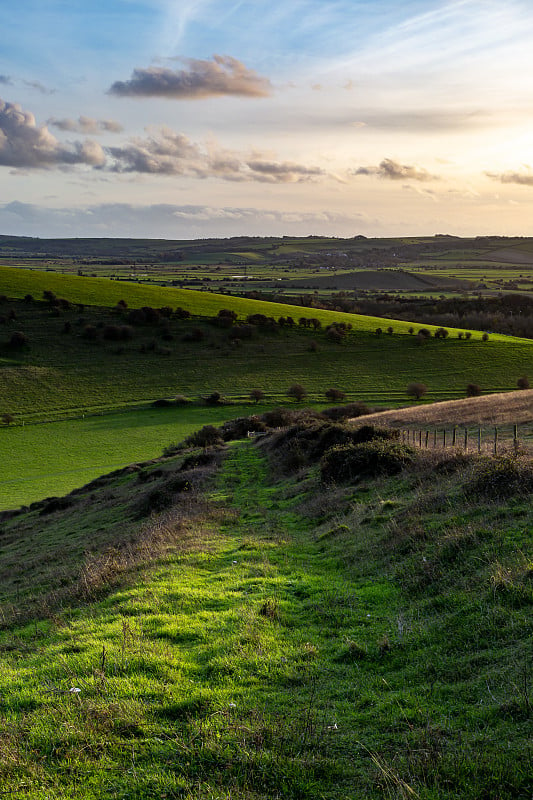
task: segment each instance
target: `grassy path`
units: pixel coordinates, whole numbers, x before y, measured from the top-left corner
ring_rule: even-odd
[[[0,634],[0,787],[17,800],[138,800],[169,798],[188,800],[349,800],[417,797],[428,800],[524,799],[529,797],[524,739],[528,710],[508,666],[511,643],[526,624],[525,610],[505,608],[497,597],[471,598],[469,591],[409,601],[393,574],[395,568],[414,571],[421,556],[398,550],[396,565],[379,542],[407,487],[402,477],[347,497],[321,495],[313,477],[270,481],[268,465],[257,447],[248,442],[232,444],[210,497],[210,514],[190,524],[182,541],[148,571],[141,570],[132,585],[110,593],[105,599]]]

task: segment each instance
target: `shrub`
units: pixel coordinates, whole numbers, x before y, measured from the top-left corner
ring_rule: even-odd
[[[431,336],[430,330],[426,328],[423,328],[419,329],[418,334],[417,334],[420,339],[429,339]]]
[[[466,331],[464,335],[465,335],[465,339],[470,340],[472,336],[472,332],[470,331]]]
[[[265,395],[263,391],[259,389],[252,389],[249,395],[250,399],[256,403],[256,404],[260,401],[264,399]]]
[[[529,461],[525,461],[516,456],[505,456],[488,460],[482,467],[477,475],[466,489],[467,494],[480,496],[496,501],[500,501],[516,495],[532,494],[533,490],[533,464]]]
[[[294,412],[284,408],[277,408],[263,414],[261,418],[265,425],[269,428],[279,428],[284,427],[290,424],[294,421]]]
[[[345,330],[335,325],[330,325],[326,330],[326,335],[328,339],[334,342],[338,343],[342,342],[346,334]]]
[[[414,399],[419,400],[427,393],[427,386],[420,382],[413,382],[408,385],[406,389],[406,393],[409,397],[413,397]]]
[[[189,446],[204,447],[219,445],[223,444],[223,440],[220,431],[212,425],[206,425],[185,439],[185,444]]]
[[[219,405],[223,403],[223,398],[220,392],[216,391],[211,393],[211,394],[204,398],[204,400],[207,405],[214,406]]]
[[[8,413],[4,413],[1,418],[1,420],[3,424],[8,426],[12,423],[13,423],[15,418],[12,414]]]
[[[292,384],[287,391],[287,396],[293,399],[297,402],[301,402],[307,395],[307,390],[300,384]]]
[[[231,340],[251,339],[255,330],[254,326],[250,324],[240,324],[232,327],[229,334]]]
[[[347,483],[363,478],[395,474],[414,461],[416,454],[414,449],[398,442],[378,439],[360,444],[351,444],[336,446],[327,451],[321,460],[320,468],[322,481],[328,483],[334,482]]]
[[[346,394],[342,390],[335,388],[331,388],[325,391],[325,395],[326,399],[331,402],[336,402],[346,399]]]
[[[530,388],[530,383],[527,376],[524,375],[517,380],[517,385],[518,389],[525,390]]]
[[[9,347],[13,349],[20,349],[24,347],[28,344],[28,340],[26,336],[23,332],[19,331],[14,331],[9,340]]]
[[[444,339],[448,337],[449,333],[448,330],[442,327],[440,327],[435,330],[434,335],[435,338],[440,338]]]
[[[82,334],[82,338],[92,341],[97,340],[98,333],[97,328],[93,325],[89,324],[84,327]]]
[[[190,331],[183,336],[182,341],[187,342],[201,342],[204,338],[204,332],[202,329],[195,327]]]
[[[484,332],[481,338],[483,342],[485,342],[489,340],[489,334],[485,332]]]
[[[223,424],[220,429],[221,434],[224,441],[230,441],[245,438],[249,431],[258,432],[266,432],[266,424],[257,416],[252,416],[230,420]]]
[[[104,326],[102,335],[103,335],[104,340],[111,341],[117,341],[121,338],[119,326],[110,324]]]
[[[481,388],[478,384],[474,383],[469,383],[466,388],[466,393],[467,397],[477,397],[481,395]]]
[[[379,328],[376,328],[375,332],[377,336],[380,336],[383,332],[381,327],[377,327]]]
[[[388,326],[386,330],[386,331],[388,335],[392,335],[393,333],[393,328],[392,326]]]
[[[322,410],[322,414],[332,421],[348,419],[366,415],[371,413],[371,409],[365,404],[361,402],[353,402],[345,405]]]

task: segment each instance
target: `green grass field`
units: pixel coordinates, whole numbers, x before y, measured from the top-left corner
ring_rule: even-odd
[[[466,465],[446,470],[431,461],[393,477],[325,491],[314,467],[297,477],[272,471],[257,447],[248,443],[232,445],[200,504],[180,498],[166,515],[138,522],[139,500],[178,475],[183,456],[136,473],[124,473],[78,497],[71,508],[43,513],[37,510],[6,521],[0,551],[2,630],[0,634],[1,790],[19,800],[137,800],[168,798],[187,800],[376,800],[418,798],[425,800],[530,800],[532,788],[529,751],[531,666],[530,497],[517,491],[498,505],[467,493],[474,480]]]
[[[129,464],[158,457],[169,444],[181,441],[190,434],[206,424],[218,425],[227,419],[252,414],[251,404],[214,407],[188,406],[154,409],[149,407],[117,413],[109,413],[45,424],[20,425],[0,428],[0,462],[3,466],[0,475],[0,510],[22,506],[51,495],[63,495],[97,477]],[[263,403],[260,408],[263,412],[267,408]]]
[[[533,342],[493,334],[486,343],[476,331],[470,340],[459,340],[452,329],[447,340],[430,339],[423,344],[407,333],[411,323],[253,301],[224,296],[22,270],[0,268],[0,292],[19,298],[32,293],[36,302],[11,301],[0,305],[0,397],[0,413],[13,415],[14,425],[0,429],[0,454],[4,463],[1,504],[6,507],[72,488],[100,470],[155,455],[168,443],[165,425],[160,429],[137,406],[182,394],[195,400],[217,390],[234,403],[246,402],[252,389],[262,390],[269,405],[288,403],[286,392],[293,383],[302,383],[308,392],[306,402],[323,403],[325,390],[334,387],[345,391],[348,400],[361,400],[374,405],[407,403],[406,386],[416,380],[428,385],[426,401],[463,397],[468,383],[479,383],[483,392],[514,390],[519,376],[533,373]],[[273,316],[314,316],[323,322],[321,331],[299,328],[261,331],[233,346],[227,330],[213,326],[208,319],[222,308],[233,308],[243,317],[256,311]],[[124,298],[130,307],[172,305],[191,309],[196,315],[192,321],[163,320],[163,324],[137,326],[126,342],[104,340],[105,326],[125,324],[128,316],[97,304],[112,305]],[[84,306],[83,310],[73,307],[56,315],[40,298],[45,289]],[[341,344],[330,341],[323,328],[332,321],[349,321],[353,328]],[[188,430],[199,427],[212,412],[195,406],[186,412]],[[29,346],[14,351],[5,344],[16,329],[26,334]],[[78,418],[67,426],[47,429],[28,423],[55,422],[68,418]],[[93,418],[91,414],[121,410],[125,416]],[[377,336],[374,329],[391,325],[394,334]],[[97,331],[95,340],[83,338],[88,323]],[[202,332],[199,341],[184,341],[194,328]],[[91,443],[87,447],[88,424],[98,427]],[[53,447],[54,437],[68,441],[68,448]],[[121,435],[133,443],[121,449]],[[15,311],[16,320],[4,319],[10,310]],[[224,407],[220,414],[233,414],[233,407]]]

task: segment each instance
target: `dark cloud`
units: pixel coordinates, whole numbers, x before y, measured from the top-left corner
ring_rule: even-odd
[[[140,206],[123,203],[98,204],[82,208],[47,208],[20,202],[13,202],[0,206],[0,228],[8,230],[14,235],[24,235],[49,237],[78,236],[113,236],[169,238],[195,238],[241,236],[244,230],[248,235],[344,235],[348,232],[365,232],[376,223],[360,213],[344,214],[327,211],[308,212],[296,210],[288,211],[247,207],[214,207],[203,205],[183,205],[159,204]]]
[[[269,95],[272,87],[268,79],[247,68],[243,63],[229,56],[214,55],[212,60],[182,59],[189,69],[176,71],[163,67],[154,67],[135,69],[129,81],[117,81],[109,88],[109,93],[121,97],[161,97],[171,99],[198,99],[217,96],[230,95],[253,97],[264,97]]]
[[[513,172],[513,171],[502,173],[496,173],[486,172],[485,174],[492,179],[505,184],[515,184],[527,186],[533,186],[533,173],[530,169],[528,172]]]
[[[437,180],[438,176],[432,175],[424,169],[421,169],[411,165],[404,165],[388,158],[381,161],[378,166],[361,167],[353,171],[352,174],[359,175],[377,176],[381,178],[392,180],[414,180],[423,182],[428,181]]]
[[[23,111],[19,105],[6,102],[0,99],[0,166],[19,168],[48,168],[81,164],[92,166],[102,166],[106,160],[100,144],[90,140],[77,141],[63,145],[51,134],[46,126],[37,127],[34,115],[30,112]]]
[[[46,123],[62,131],[73,132],[89,135],[97,135],[106,132],[119,133],[124,129],[118,122],[111,120],[98,120],[81,115],[77,120],[66,118],[61,119],[51,118]]]
[[[146,139],[134,139],[122,146],[110,147],[105,149],[113,160],[110,170],[121,173],[142,173],[168,175],[180,175],[201,178],[217,178],[230,181],[253,181],[269,183],[293,183],[312,180],[327,175],[321,168],[307,166],[290,162],[279,162],[263,159],[256,154],[249,159],[233,151],[224,149],[214,144],[203,147],[191,141],[184,135],[164,127]]]
[[[12,81],[10,77],[6,75],[0,74],[0,84],[8,85],[12,85]]]

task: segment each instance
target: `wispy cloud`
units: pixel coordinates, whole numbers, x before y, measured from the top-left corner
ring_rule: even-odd
[[[527,186],[533,186],[533,171],[531,167],[527,166],[527,172],[508,171],[503,173],[498,173],[486,172],[485,174],[490,178],[505,184],[515,184]]]
[[[42,94],[46,95],[50,95],[55,93],[55,89],[51,89],[47,87],[42,83],[37,80],[30,81],[24,80],[21,82],[27,87],[35,90]]]
[[[213,55],[213,60],[183,59],[189,69],[175,71],[164,67],[152,67],[135,69],[131,79],[127,81],[117,81],[109,88],[109,94],[121,97],[161,97],[171,99],[199,99],[227,95],[250,97],[264,97],[270,95],[272,87],[269,80],[246,67],[242,62],[230,56]]]
[[[104,132],[119,133],[123,131],[123,126],[119,123],[113,120],[98,120],[82,115],[76,120],[68,118],[57,119],[53,117],[47,120],[47,124],[63,131],[70,132],[74,132],[89,135],[97,135]]]
[[[79,141],[63,145],[51,134],[46,126],[37,126],[34,115],[30,112],[22,110],[20,105],[7,102],[0,99],[0,166],[19,168],[44,168],[62,167],[83,164],[91,166],[101,166],[106,159],[99,144],[90,140]]]
[[[391,180],[413,180],[423,182],[438,180],[438,176],[432,175],[427,170],[411,165],[405,165],[386,157],[378,166],[368,166],[360,167],[352,171],[352,175],[376,176],[380,178]]]
[[[7,75],[0,74],[0,84],[7,85],[11,85],[12,83],[11,77]]]

